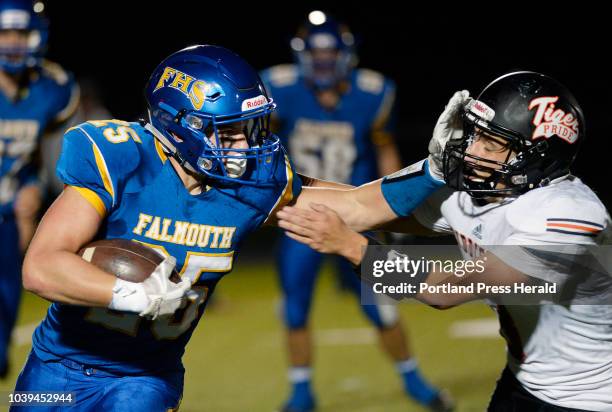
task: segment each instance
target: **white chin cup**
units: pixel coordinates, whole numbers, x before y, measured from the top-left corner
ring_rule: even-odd
[[[227,175],[231,178],[239,178],[245,174],[247,166],[247,161],[245,153],[236,153],[233,158],[225,158],[225,167],[227,171]]]

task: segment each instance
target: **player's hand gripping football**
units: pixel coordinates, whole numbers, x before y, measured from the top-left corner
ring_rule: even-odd
[[[153,320],[160,316],[173,314],[176,310],[180,308],[186,296],[187,291],[191,288],[191,283],[189,279],[184,278],[178,283],[174,283],[170,279],[177,260],[174,257],[170,256],[164,259],[147,279],[139,283],[129,282],[118,278],[113,289],[113,298],[108,308],[123,311],[137,312],[140,316],[149,318]]]
[[[428,146],[429,154],[428,160],[431,175],[441,180],[444,180],[443,167],[443,155],[446,144],[450,140],[461,139],[463,135],[463,124],[461,116],[464,107],[472,99],[467,90],[456,91],[447,104],[444,110],[438,119]]]

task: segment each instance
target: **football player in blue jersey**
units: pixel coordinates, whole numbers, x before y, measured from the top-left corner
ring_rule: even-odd
[[[279,134],[299,173],[319,179],[357,186],[401,169],[401,160],[393,138],[394,126],[395,84],[380,73],[362,68],[356,69],[355,39],[349,28],[319,11],[314,11],[290,43],[298,64],[277,65],[262,72],[262,79],[279,107],[272,117],[278,125]],[[315,400],[311,387],[312,342],[308,324],[308,318],[316,279],[325,256],[283,234],[278,251],[278,269],[283,295],[283,319],[286,327],[290,367],[288,375],[292,387],[290,397],[283,406],[283,411],[300,412],[314,410]],[[384,349],[394,361],[406,393],[418,402],[435,410],[447,408],[449,400],[420,376],[415,359],[409,351],[401,321],[395,306],[361,305],[364,314],[377,329]],[[359,296],[360,284],[348,260],[337,258],[336,262],[340,277],[347,282],[349,290]]]
[[[66,131],[56,173],[67,186],[44,216],[24,261],[24,287],[53,302],[46,318],[34,333],[32,352],[16,384],[16,390],[51,390],[74,392],[79,410],[165,411],[178,406],[182,394],[183,368],[180,357],[219,279],[231,270],[236,249],[245,237],[263,224],[271,213],[297,196],[302,188],[277,137],[269,133],[268,121],[275,104],[269,99],[255,70],[230,50],[213,46],[194,46],[170,55],[154,71],[145,89],[150,121],[134,123],[115,120],[86,122]],[[95,238],[130,238],[154,248],[167,257],[143,283],[126,282],[101,270],[76,255],[77,250]],[[167,279],[176,263],[183,280],[176,284]]]
[[[74,393],[75,406],[80,410],[163,411],[178,406],[182,393],[184,371],[181,359],[187,344],[219,279],[231,271],[237,247],[249,234],[265,223],[276,224],[275,212],[290,202],[304,209],[316,201],[338,210],[355,230],[365,230],[398,217],[383,197],[380,180],[348,191],[334,184],[297,176],[278,138],[269,131],[269,116],[275,108],[255,70],[235,53],[217,46],[193,46],[170,55],[153,71],[145,90],[150,120],[134,123],[116,120],[87,122],[67,130],[56,172],[67,186],[45,214],[26,254],[23,270],[23,281],[25,288],[53,302],[45,319],[34,332],[32,350],[15,386],[18,391],[58,391]],[[105,272],[78,256],[77,251],[92,239],[115,238],[135,240],[156,249],[166,258],[143,283],[127,282]],[[443,183],[440,175],[442,142],[436,143],[429,161],[422,162],[422,172],[411,181],[411,198],[406,200],[406,208],[414,207]],[[177,284],[168,279],[176,264],[183,279]],[[36,412],[47,408],[36,406]]]
[[[1,0],[0,5],[0,242],[2,246],[0,250],[0,379],[8,374],[8,349],[11,332],[15,323],[21,292],[21,267],[22,254],[34,233],[36,216],[41,202],[41,194],[35,157],[42,135],[63,123],[76,108],[78,100],[78,89],[71,76],[56,64],[42,60],[47,36],[47,24],[44,17],[35,11],[31,0]]]

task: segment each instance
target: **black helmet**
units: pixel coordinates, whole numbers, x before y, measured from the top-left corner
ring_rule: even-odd
[[[464,121],[464,135],[462,139],[448,143],[444,153],[444,173],[447,184],[454,189],[466,191],[474,197],[517,195],[537,187],[547,185],[551,180],[569,173],[569,169],[585,136],[585,123],[581,108],[567,88],[548,76],[539,73],[523,71],[504,75],[488,85],[477,98],[466,105],[463,115]],[[505,162],[493,161],[465,153],[477,131],[496,136],[506,141],[509,149]],[[474,179],[474,170],[485,172],[488,177]]]

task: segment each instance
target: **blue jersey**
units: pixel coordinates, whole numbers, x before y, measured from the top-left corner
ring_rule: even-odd
[[[38,171],[32,163],[32,155],[37,148],[41,137],[45,129],[63,122],[73,113],[78,104],[78,88],[71,75],[63,71],[61,67],[54,63],[44,62],[40,68],[26,73],[28,77],[27,83],[18,92],[18,97],[14,100],[10,99],[0,91],[0,215],[12,214],[14,198],[19,188],[36,180]]]
[[[238,247],[246,236],[261,226],[272,211],[288,202],[301,191],[301,181],[294,174],[287,156],[280,156],[270,165],[274,171],[274,184],[269,186],[209,187],[199,195],[190,195],[154,136],[139,124],[113,120],[88,122],[72,128],[65,134],[62,151],[57,167],[57,174],[65,184],[73,186],[105,217],[99,237],[133,239],[154,248],[162,254],[175,256],[181,276],[190,278],[193,286],[189,294],[189,305],[173,315],[151,321],[130,313],[53,303],[45,319],[34,334],[33,345],[36,355],[44,360],[63,358],[117,374],[128,375],[182,369],[181,358],[185,347],[204,310],[207,301],[219,279],[231,271]]]
[[[393,82],[377,72],[365,69],[354,70],[350,75],[346,92],[342,94],[339,103],[332,112],[323,108],[295,65],[278,65],[262,72],[262,79],[278,106],[275,119],[279,122],[278,133],[286,146],[298,172],[305,175],[321,179],[359,185],[379,178],[375,146],[389,143],[394,131],[394,116],[395,86]]]

